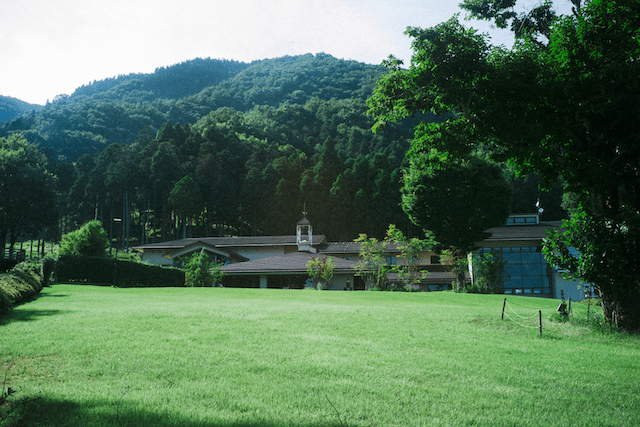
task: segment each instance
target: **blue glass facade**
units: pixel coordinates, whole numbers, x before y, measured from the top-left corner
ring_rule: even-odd
[[[510,294],[549,296],[552,292],[550,278],[550,270],[548,264],[541,251],[541,247],[530,246],[532,247],[513,247],[483,248],[482,251],[491,253],[502,258],[505,264],[504,294]]]

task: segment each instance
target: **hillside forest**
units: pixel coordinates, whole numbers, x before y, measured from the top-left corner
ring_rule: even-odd
[[[91,219],[99,218],[122,247],[179,238],[224,235],[291,235],[304,210],[316,231],[332,240],[352,240],[362,233],[381,238],[391,223],[411,234],[419,234],[402,211],[400,189],[406,152],[410,149],[415,126],[426,117],[413,117],[390,125],[383,131],[372,133],[373,118],[367,115],[366,99],[372,95],[376,80],[386,71],[382,67],[334,58],[326,54],[306,55],[245,63],[224,60],[198,59],[158,69],[154,73],[120,76],[79,87],[72,95],[60,95],[39,110],[34,110],[0,124],[0,139],[16,135],[37,146],[46,155],[48,171],[54,176],[58,198],[56,212],[46,213],[56,217],[58,226],[47,227],[47,239],[56,239]],[[545,208],[544,219],[559,219],[565,215],[561,207],[562,187],[558,182],[550,192],[540,192],[538,176],[518,177],[505,165],[504,172],[514,187],[513,212],[534,212],[537,199]],[[36,224],[10,229],[11,241],[41,235]]]

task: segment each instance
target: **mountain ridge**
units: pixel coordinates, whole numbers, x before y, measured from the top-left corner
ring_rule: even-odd
[[[12,120],[32,111],[40,111],[45,106],[36,104],[31,104],[19,99],[13,97],[0,95],[0,123]]]
[[[34,114],[17,117],[0,127],[0,137],[17,132],[22,133],[28,141],[50,151],[50,155],[73,161],[84,153],[94,154],[112,143],[131,145],[143,130],[158,131],[165,122],[192,124],[214,111],[225,108],[245,113],[259,106],[303,105],[311,99],[329,100],[358,99],[360,103],[359,110],[363,115],[366,110],[365,100],[372,94],[377,79],[385,71],[382,67],[337,58],[323,53],[283,57],[245,63],[235,61],[198,58],[158,69],[152,74],[135,73],[102,80],[79,87],[70,95],[60,95]]]

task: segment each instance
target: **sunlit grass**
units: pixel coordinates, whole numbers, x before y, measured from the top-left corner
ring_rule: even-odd
[[[595,332],[591,327],[551,320],[559,301],[509,296],[510,307],[524,317],[543,311],[543,334],[540,338],[535,320],[525,328],[500,318],[503,297],[448,293],[337,292],[202,288],[162,289],[118,289],[106,287],[55,285],[34,302],[19,306],[0,329],[0,361],[10,384],[21,396],[38,397],[29,420],[35,425],[76,426],[443,426],[592,425],[631,426],[640,424],[640,342],[637,337]],[[574,316],[585,316],[586,306],[574,304]]]

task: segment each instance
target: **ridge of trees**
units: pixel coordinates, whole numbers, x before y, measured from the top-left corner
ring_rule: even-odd
[[[231,108],[237,111],[248,111],[258,106],[266,105],[276,107],[284,103],[303,105],[312,98],[326,99],[365,99],[372,93],[375,82],[383,71],[382,67],[338,59],[326,54],[306,55],[263,60],[249,64],[223,60],[197,59],[157,70],[152,74],[133,74],[111,78],[78,88],[71,96],[60,95],[39,112],[20,117],[5,124],[0,130],[0,137],[19,132],[30,142],[39,145],[51,157],[74,161],[84,153],[95,154],[112,143],[131,145],[141,130],[148,127],[156,131],[167,121],[174,123],[193,123],[218,108]]]
[[[26,102],[15,98],[0,95],[0,124],[14,119],[21,116],[26,113],[33,111],[38,111],[44,107],[42,105],[32,104]]]

